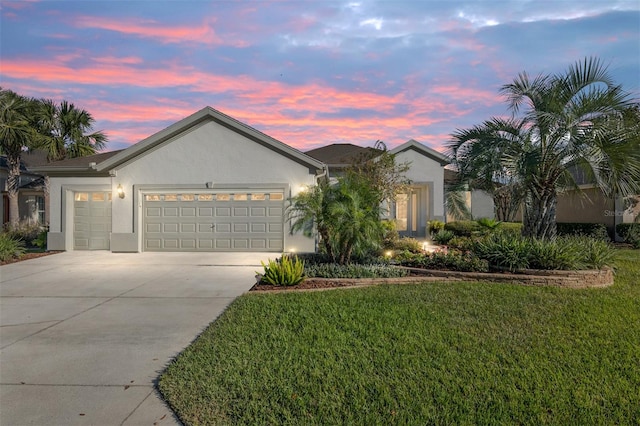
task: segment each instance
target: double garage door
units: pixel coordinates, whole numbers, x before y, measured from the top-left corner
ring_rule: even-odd
[[[235,190],[229,191],[195,192],[156,192],[143,194],[143,244],[146,251],[282,251],[284,246],[284,191],[264,190]]]

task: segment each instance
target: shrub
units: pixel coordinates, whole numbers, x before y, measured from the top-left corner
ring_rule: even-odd
[[[455,236],[455,235],[452,231],[448,230],[443,230],[432,236],[434,241],[438,244],[443,245],[447,245]]]
[[[500,228],[500,232],[507,234],[516,236],[520,236],[522,233],[523,224],[520,222],[502,222]]]
[[[402,237],[404,238],[400,238],[392,248],[394,250],[403,251],[407,251],[417,253],[422,252],[422,243],[415,239],[407,237]]]
[[[394,249],[400,238],[399,234],[396,228],[396,222],[393,220],[382,220],[381,222],[383,230],[382,247],[384,249]]]
[[[557,223],[557,236],[586,236],[606,241],[610,240],[606,225],[599,223]]]
[[[470,237],[454,237],[447,244],[450,249],[453,248],[464,252],[467,251],[471,251],[473,247],[473,239]]]
[[[350,264],[342,265],[335,263],[319,263],[305,266],[305,275],[309,277],[334,278],[385,278],[402,277],[408,275],[408,271],[388,264],[370,264],[366,265],[360,264]]]
[[[630,244],[635,248],[640,248],[640,223],[624,223],[616,225],[616,230],[617,234],[621,236],[624,242]]]
[[[531,248],[530,240],[522,237],[516,237],[500,233],[496,233],[475,241],[473,248],[474,253],[479,257],[488,261],[491,267],[501,269],[505,268],[512,271],[529,267],[529,255]]]
[[[429,234],[433,236],[443,230],[445,226],[445,223],[441,221],[437,220],[431,220],[433,221],[428,221],[427,224]]]
[[[453,232],[457,236],[469,237],[481,230],[481,226],[477,222],[473,221],[455,221],[453,222],[449,222],[445,224],[444,229]]]
[[[0,261],[6,261],[14,259],[19,257],[25,253],[24,241],[8,233],[0,233]]]
[[[44,230],[41,230],[36,239],[32,240],[31,243],[34,246],[39,248],[40,249],[46,249],[47,245],[47,237],[48,233],[47,229],[42,229]]]
[[[488,262],[479,258],[471,253],[465,253],[454,250],[447,252],[436,252],[428,254],[416,255],[410,257],[406,257],[402,259],[398,258],[396,259],[400,264],[404,266],[438,270],[448,270],[468,272],[484,272],[488,271]]]
[[[23,221],[16,226],[8,226],[5,233],[15,239],[21,240],[27,245],[31,245],[34,240],[36,240],[43,229],[41,225],[37,224],[32,224],[28,222]]]
[[[297,256],[291,256],[284,255],[278,260],[268,260],[268,265],[261,261],[264,271],[261,281],[276,286],[292,286],[300,283],[304,278],[304,261],[300,260]]]
[[[579,257],[580,267],[590,269],[601,269],[606,266],[613,266],[616,252],[614,247],[610,244],[603,240],[580,236],[568,238],[569,242],[573,245],[575,251],[580,255]]]
[[[529,267],[533,269],[554,270],[574,270],[580,268],[580,254],[571,240],[559,238],[554,240],[531,240],[530,245],[530,252],[528,253]]]
[[[489,218],[481,218],[475,221],[483,228],[488,231],[493,231],[500,227],[502,222]]]

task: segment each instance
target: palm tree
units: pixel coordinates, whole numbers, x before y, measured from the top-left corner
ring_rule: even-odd
[[[517,212],[524,198],[524,194],[518,168],[519,164],[510,160],[518,157],[518,153],[523,149],[529,149],[531,144],[525,129],[525,124],[523,120],[507,120],[500,118],[494,118],[469,129],[457,130],[452,135],[452,140],[449,146],[451,163],[457,170],[457,181],[451,185],[455,188],[465,185],[472,190],[483,190],[492,196],[498,220],[503,221],[513,221]]]
[[[520,73],[513,82],[502,87],[501,93],[506,95],[512,118],[504,120],[490,120],[497,126],[480,138],[468,139],[455,137],[450,147],[455,156],[468,157],[469,167],[484,167],[480,160],[471,165],[474,154],[489,162],[494,173],[506,175],[519,185],[524,199],[524,235],[540,238],[554,237],[556,230],[556,206],[558,193],[567,189],[580,190],[578,177],[581,173],[595,183],[607,197],[627,196],[640,192],[640,143],[637,136],[637,126],[629,126],[625,118],[635,103],[622,88],[614,83],[603,63],[595,58],[587,58],[568,68],[565,73],[554,75],[541,75],[531,79],[526,72]],[[500,146],[495,150],[494,143]]]
[[[35,106],[35,101],[19,95],[10,90],[4,90],[0,88],[0,152],[6,156],[8,168],[7,187],[9,202],[9,222],[11,227],[16,227],[19,222],[18,199],[18,190],[20,182],[20,166],[22,153],[33,144],[37,136],[30,122]]]
[[[91,132],[95,121],[92,115],[84,109],[79,109],[72,103],[65,101],[57,104],[47,98],[39,102],[41,103],[34,118],[34,125],[41,136],[37,148],[46,152],[49,161],[57,161],[65,159],[92,155],[105,148],[107,141],[106,135],[101,131]],[[45,222],[49,223],[49,179],[46,175],[44,180]]]

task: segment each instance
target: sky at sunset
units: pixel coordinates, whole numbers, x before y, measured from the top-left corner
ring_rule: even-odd
[[[531,74],[563,72],[572,62],[595,55],[608,64],[613,78],[636,97],[640,99],[640,1],[612,0],[412,1],[390,0],[329,1],[312,0],[274,1],[107,1],[0,1],[0,86],[30,96],[70,101],[94,114],[96,130],[103,130],[109,138],[108,151],[127,147],[208,105],[302,151],[333,143],[371,145],[380,138],[391,148],[413,138],[439,150],[457,128],[467,128],[493,116],[508,114],[498,89],[524,70]]]

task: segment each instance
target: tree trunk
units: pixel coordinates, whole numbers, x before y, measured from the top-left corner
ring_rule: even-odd
[[[524,222],[523,235],[541,239],[548,239],[556,236],[556,215],[557,195],[554,188],[544,188],[537,192],[529,192],[525,201]]]
[[[20,156],[7,155],[8,174],[7,181],[7,189],[9,201],[9,223],[11,228],[16,228],[19,224],[20,217],[19,214],[18,191],[20,180]]]

